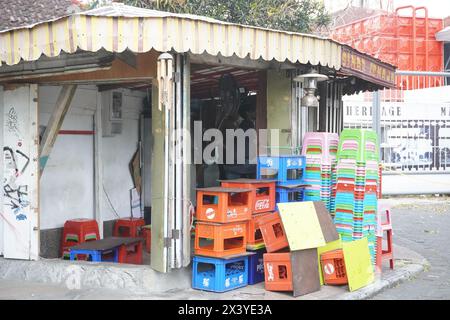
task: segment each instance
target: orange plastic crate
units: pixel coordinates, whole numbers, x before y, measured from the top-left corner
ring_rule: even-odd
[[[280,250],[289,246],[280,216],[278,212],[273,213],[273,214],[262,217],[259,221],[259,226],[261,233],[263,237],[267,252],[274,252]]]
[[[290,252],[284,253],[266,253],[263,255],[264,267],[265,285],[265,289],[269,291],[293,291],[292,274],[291,264],[290,257]]]
[[[246,222],[239,222],[223,224],[201,222],[197,222],[195,232],[195,242],[194,249],[195,255],[199,255],[219,258],[237,254],[246,253],[247,235]]]
[[[253,214],[258,213],[262,213],[275,210],[275,181],[266,181],[254,179],[238,179],[234,180],[226,180],[221,182],[221,186],[227,188],[234,188],[251,189],[250,198],[251,210]]]
[[[321,264],[324,283],[330,285],[342,285],[348,283],[345,266],[343,251],[342,249],[336,249],[338,250],[329,251],[321,254]]]
[[[222,187],[213,187],[211,188],[207,188],[197,189],[197,207],[196,216],[197,220],[202,221],[218,223],[226,223],[250,220],[252,215],[251,206],[251,189],[226,188]]]
[[[247,235],[247,244],[250,245],[259,245],[264,243],[264,241],[260,228],[260,222],[264,217],[275,214],[272,212],[264,212],[266,213],[253,214],[252,219],[248,222]]]

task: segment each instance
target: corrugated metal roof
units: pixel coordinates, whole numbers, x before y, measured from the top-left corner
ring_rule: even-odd
[[[297,63],[328,66],[337,70],[341,67],[341,45],[329,39],[316,36],[234,24],[196,15],[176,14],[127,6],[115,2],[109,6],[79,13],[26,27],[0,32],[0,61],[4,61],[9,65],[17,64],[21,59],[28,61],[36,60],[43,54],[50,57],[57,56],[62,51],[72,54],[78,49],[95,52],[102,48],[112,52],[121,52],[128,49],[136,53],[146,52],[152,49],[162,52],[173,50],[181,53],[190,51],[195,54],[208,53],[215,56],[219,53],[226,57],[234,55],[243,58],[248,56],[252,59],[276,60],[280,62],[288,61]]]

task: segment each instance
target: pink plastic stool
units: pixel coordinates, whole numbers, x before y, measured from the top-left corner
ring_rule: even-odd
[[[390,269],[394,269],[394,260],[392,240],[393,231],[392,226],[390,212],[390,206],[383,203],[379,203],[377,214],[377,238],[376,261],[376,268],[378,272],[382,273],[382,264],[383,260],[389,260]],[[383,239],[385,232],[386,234],[387,249],[383,251]],[[382,220],[385,214],[386,220],[384,223]]]

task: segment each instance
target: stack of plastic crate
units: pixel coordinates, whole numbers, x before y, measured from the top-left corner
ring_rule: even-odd
[[[322,201],[330,212],[333,204],[332,203],[333,171],[336,165],[336,156],[338,147],[339,139],[338,135],[333,133],[313,132],[309,132],[305,134],[303,143],[302,154],[306,159],[305,182],[306,186],[304,192],[304,201]]]
[[[246,251],[247,239],[247,222],[252,219],[251,189],[212,187],[197,190],[197,202],[195,236],[195,256],[193,260],[192,287],[201,290],[217,292],[224,292],[248,285],[248,256]]]
[[[247,223],[247,252],[252,253],[248,258],[248,284],[255,284],[264,281],[264,276],[263,255],[266,251],[264,242],[260,227],[261,222],[267,217],[271,218],[275,212],[275,180],[241,179],[236,179],[232,180],[225,180],[221,181],[221,187],[235,188],[250,189],[250,200],[252,215],[251,219]]]
[[[378,140],[375,132],[371,130],[351,129],[345,129],[341,134],[337,156],[336,174],[336,183],[334,187],[335,197],[332,209],[335,216],[334,219],[337,231],[339,232],[343,241],[350,241],[360,239],[364,237],[368,238],[370,251],[373,263],[375,261],[376,243],[376,237],[375,233],[376,223],[377,201],[377,194],[379,179],[378,163],[379,161]]]

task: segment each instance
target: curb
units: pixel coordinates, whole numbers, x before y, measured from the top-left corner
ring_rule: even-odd
[[[424,259],[423,264],[409,264],[403,267],[397,271],[393,271],[386,279],[381,279],[365,287],[353,292],[348,292],[337,298],[337,300],[364,300],[369,299],[373,297],[387,289],[392,288],[403,282],[404,282],[413,278],[425,270],[426,266],[429,266],[428,262]]]

